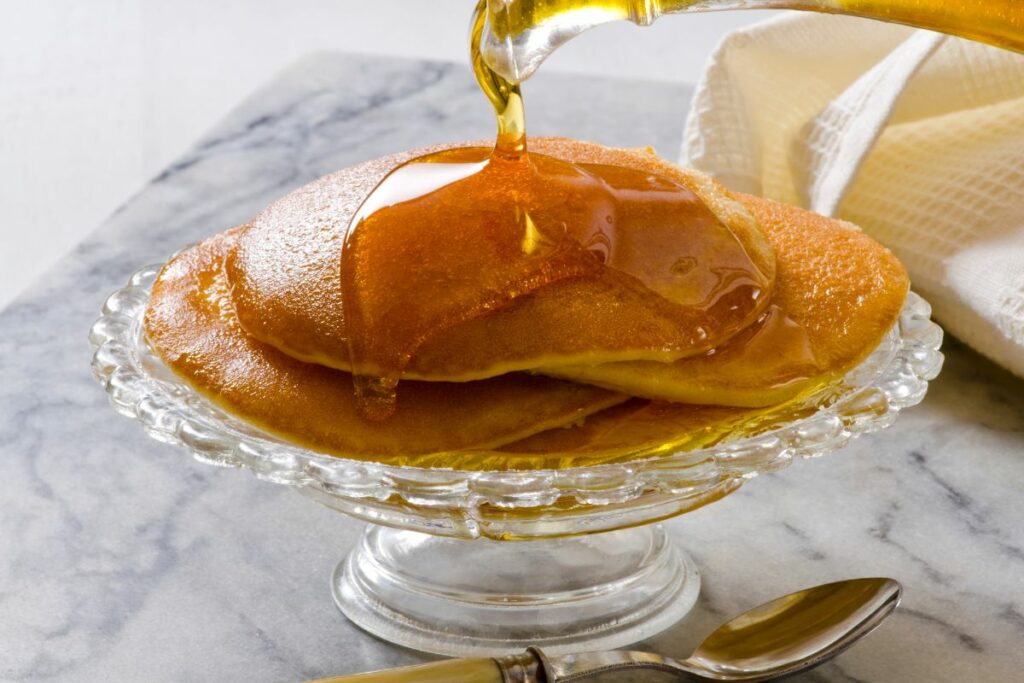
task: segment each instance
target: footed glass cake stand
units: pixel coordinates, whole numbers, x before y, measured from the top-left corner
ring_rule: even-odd
[[[815,457],[844,446],[852,437],[889,426],[901,409],[918,403],[941,366],[941,331],[930,319],[930,306],[916,294],[909,294],[897,325],[867,360],[840,380],[805,399],[800,411],[759,418],[759,429],[703,448],[649,459],[560,470],[479,471],[402,467],[329,456],[289,444],[223,412],[170,372],[150,350],[142,333],[142,319],[159,266],[141,269],[107,301],[89,336],[95,352],[92,369],[118,412],[138,420],[154,439],[187,447],[198,460],[215,465],[248,468],[260,479],[291,486],[326,506],[370,522],[359,543],[338,566],[331,581],[334,599],[345,616],[372,634],[408,647],[446,655],[496,655],[518,652],[533,644],[551,653],[621,647],[671,626],[691,609],[699,593],[700,577],[694,564],[657,522],[722,498],[756,474],[786,467],[793,459]]]

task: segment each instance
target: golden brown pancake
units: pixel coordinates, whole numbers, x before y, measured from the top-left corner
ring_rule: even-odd
[[[638,396],[687,403],[758,407],[781,403],[815,384],[836,378],[872,352],[897,319],[909,287],[908,274],[893,254],[852,225],[798,208],[751,196],[738,195],[768,235],[777,257],[776,285],[770,308],[762,320],[708,355],[695,356],[670,363],[634,362],[543,369],[546,374],[591,383]]]
[[[706,177],[679,169],[647,151],[610,149],[589,143],[560,139],[533,139],[530,150],[581,164],[619,165],[667,178],[693,191],[695,204],[706,205],[734,236],[744,255],[767,279],[760,296],[743,301],[718,301],[706,308],[679,305],[640,285],[633,278],[606,267],[597,276],[558,281],[517,299],[512,305],[455,325],[418,348],[406,372],[406,377],[447,381],[466,381],[517,371],[580,363],[588,364],[637,359],[668,361],[710,350],[748,326],[766,309],[774,272],[774,256],[766,238],[748,211],[721,187]],[[342,303],[339,265],[344,231],[358,205],[385,173],[412,154],[389,157],[350,168],[308,185],[268,207],[244,231],[226,265],[240,322],[248,333],[296,358],[342,369],[350,369]]]
[[[580,422],[546,431],[500,447],[490,459],[491,466],[513,469],[578,467],[648,458],[708,448],[727,440],[757,435],[807,417],[845,393],[840,383],[778,405],[761,408],[749,408],[673,403],[635,398],[592,415]]]
[[[715,406],[702,406],[634,399],[595,414],[578,423],[545,431],[503,446],[498,451],[514,466],[518,463],[537,461],[536,466],[552,468],[589,466],[632,459],[655,457],[659,455],[689,451],[712,445],[739,427],[754,422],[761,411],[757,409]]]
[[[618,272],[607,268],[598,277],[551,284],[497,312],[456,325],[418,350],[408,375],[428,379],[464,380],[524,369],[606,387],[634,395],[670,401],[755,407],[776,404],[847,370],[874,348],[896,319],[908,286],[905,270],[889,252],[849,224],[765,200],[726,193],[702,176],[687,174],[649,152],[607,149],[596,145],[556,139],[540,139],[531,149],[581,163],[596,162],[625,164],[686,182],[753,249],[754,261],[775,272],[775,290],[760,309],[760,320],[739,330],[732,324],[703,346],[696,331],[716,329],[716,320],[694,321],[667,301],[637,288]],[[275,204],[246,229],[228,263],[236,307],[245,330],[294,357],[344,369],[349,368],[338,266],[344,223],[366,190],[407,154],[360,165],[303,188]],[[607,362],[627,354],[643,360]]]
[[[399,386],[400,410],[384,423],[369,422],[357,417],[351,375],[337,370],[301,362],[249,337],[238,323],[222,263],[240,234],[235,230],[211,238],[171,259],[164,267],[154,285],[145,321],[149,342],[170,368],[200,392],[233,414],[293,442],[329,454],[413,465],[417,454],[495,447],[553,427],[573,423],[592,413],[625,400],[623,396],[594,387],[523,374],[512,374],[489,380],[463,383],[404,382]]]

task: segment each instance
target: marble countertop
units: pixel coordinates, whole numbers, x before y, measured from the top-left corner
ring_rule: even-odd
[[[106,295],[142,263],[159,261],[184,244],[244,221],[271,200],[328,171],[375,156],[437,141],[491,135],[489,112],[464,65],[322,53],[303,60],[240,105],[229,118],[119,209],[110,219],[0,315],[0,681],[292,681],[416,662],[423,656],[384,643],[354,628],[337,612],[327,591],[330,573],[363,525],[246,473],[200,465],[179,449],[154,442],[135,423],[115,415],[89,373],[86,332]],[[705,579],[698,607],[683,622],[638,647],[681,656],[722,619],[756,603],[805,586],[851,576],[886,575],[899,579],[907,588],[902,608],[882,628],[833,662],[796,680],[847,682],[1020,680],[1024,656],[1024,383],[950,340],[946,368],[921,406],[905,412],[891,429],[859,439],[842,451],[753,481],[730,497],[666,525],[697,560]],[[686,87],[542,74],[527,90],[533,133],[564,133],[617,145],[651,145],[674,159],[689,93]]]

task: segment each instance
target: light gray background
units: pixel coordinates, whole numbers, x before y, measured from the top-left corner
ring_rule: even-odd
[[[237,101],[302,54],[323,49],[465,61],[467,27],[473,0],[0,0],[0,307],[19,291],[225,114]],[[732,12],[666,19],[643,31],[627,24],[599,28],[562,49],[544,70],[641,77],[672,82],[694,82],[711,48],[727,30],[768,16],[766,12]]]

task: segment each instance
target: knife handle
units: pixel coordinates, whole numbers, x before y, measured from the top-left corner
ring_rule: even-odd
[[[309,683],[502,683],[503,679],[501,671],[495,659],[456,659],[414,666],[318,680]]]

